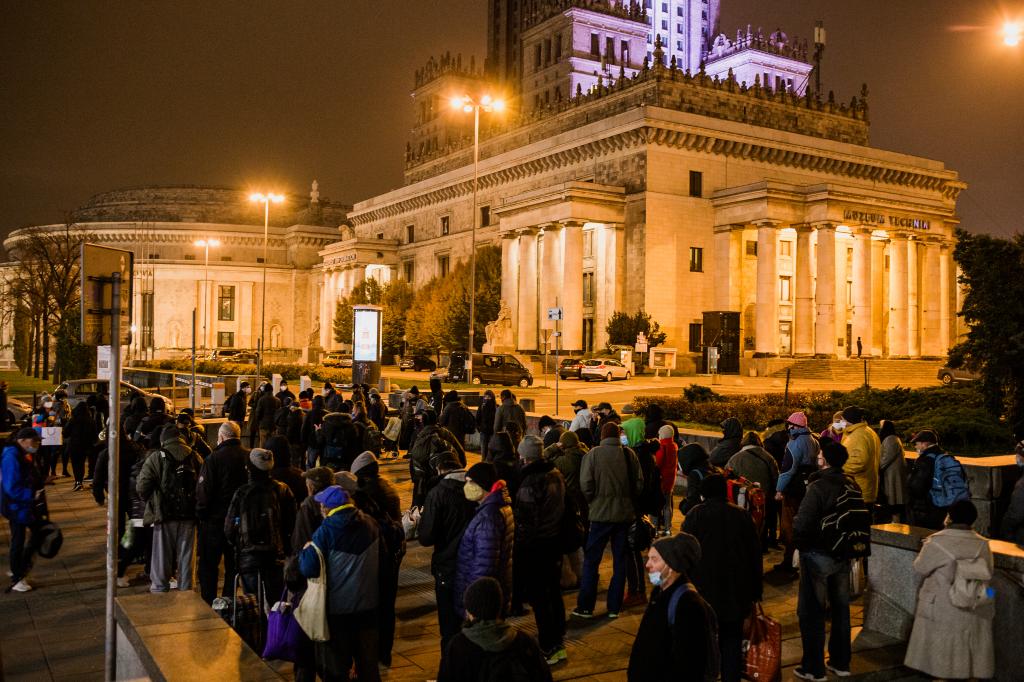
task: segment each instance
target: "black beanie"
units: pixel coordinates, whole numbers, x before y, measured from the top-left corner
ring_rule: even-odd
[[[846,447],[836,442],[829,438],[823,438],[820,445],[823,457],[830,467],[841,468],[846,464],[849,455]]]
[[[498,479],[496,468],[491,462],[479,462],[468,469],[466,476],[486,491],[490,491]]]
[[[725,477],[719,474],[714,474],[705,478],[701,483],[699,489],[700,495],[707,499],[716,499],[725,498],[727,494],[727,483]]]
[[[474,619],[483,621],[490,620],[497,620],[500,615],[504,599],[500,583],[493,577],[486,576],[477,579],[465,589],[463,601],[466,612],[472,615]]]
[[[663,538],[655,542],[653,546],[658,552],[668,566],[677,572],[689,574],[700,560],[702,554],[700,544],[696,537],[683,531],[674,536]]]

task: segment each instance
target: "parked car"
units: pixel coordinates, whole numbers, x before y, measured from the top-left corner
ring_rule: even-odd
[[[31,415],[32,411],[32,406],[28,403],[16,398],[8,397],[7,404],[8,419],[10,424],[17,424]]]
[[[579,359],[573,358],[566,358],[560,362],[558,370],[559,377],[563,380],[571,378],[581,379],[581,373],[582,363]]]
[[[425,356],[419,355],[415,355],[407,358],[403,358],[399,364],[400,371],[412,370],[413,371],[435,371],[437,367],[436,362]]]
[[[630,377],[630,373],[627,367],[618,360],[611,358],[595,358],[597,359],[583,360],[580,372],[581,379],[588,381],[595,379],[609,381],[616,379],[628,380]]]
[[[214,349],[207,357],[208,360],[243,364],[256,364],[258,361],[258,353],[254,351],[235,349]]]
[[[83,379],[64,382],[54,390],[62,390],[66,392],[68,402],[72,409],[80,402],[86,400],[89,396],[101,393],[106,396],[110,381],[94,379]],[[121,409],[125,410],[135,397],[140,396],[144,398],[148,405],[151,400],[160,394],[150,392],[123,381],[121,381]],[[173,412],[169,399],[164,398],[169,412]]]
[[[524,388],[531,386],[534,380],[532,373],[519,359],[512,355],[504,354],[474,353],[472,357],[472,384],[478,384],[487,383],[491,384],[514,385]]]
[[[976,381],[980,379],[980,375],[976,373],[963,368],[952,368],[944,365],[937,373],[937,377],[942,384],[948,386],[957,383],[964,383]]]
[[[326,354],[323,359],[321,364],[326,367],[351,368],[353,365],[353,354],[340,351],[334,351]]]

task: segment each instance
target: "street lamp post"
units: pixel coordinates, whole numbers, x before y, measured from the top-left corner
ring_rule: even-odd
[[[475,350],[474,340],[475,334],[476,261],[477,201],[479,169],[479,140],[480,112],[500,112],[504,110],[505,105],[503,100],[494,98],[486,93],[478,101],[467,95],[456,97],[451,100],[452,109],[460,109],[465,113],[474,113],[473,190],[472,195],[471,234],[471,243],[470,266],[471,272],[467,367],[466,380],[471,383],[473,374],[472,357]]]
[[[262,376],[262,363],[264,352],[266,297],[267,262],[268,248],[269,210],[270,203],[280,203],[284,201],[284,195],[270,193],[254,193],[250,195],[250,201],[264,204],[264,232],[261,306],[261,327],[258,345],[257,368],[257,374]]]
[[[204,238],[194,242],[195,246],[204,248],[205,252],[203,302],[200,309],[203,316],[201,349],[205,350],[205,344],[208,338],[207,331],[207,321],[209,317],[209,313],[207,309],[207,302],[209,299],[209,251],[211,247],[215,248],[220,245],[219,239],[211,238]]]

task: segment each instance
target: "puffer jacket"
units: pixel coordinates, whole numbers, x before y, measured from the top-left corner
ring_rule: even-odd
[[[817,469],[817,456],[820,450],[820,444],[807,428],[797,428],[790,431],[790,439],[785,448],[785,452],[776,486],[776,490],[792,497],[801,498],[805,492],[804,479]]]
[[[458,563],[453,587],[456,599],[456,607],[460,616],[464,616],[463,595],[467,587],[480,577],[491,576],[499,581],[507,604],[512,592],[512,557],[515,532],[515,524],[509,494],[504,484],[499,481],[492,490],[481,501],[476,512],[463,533],[458,552]]]
[[[370,517],[349,504],[331,511],[314,533],[312,541],[323,553],[328,576],[327,585],[328,589],[327,612],[332,615],[353,614],[376,610],[379,600],[380,537],[377,523]],[[320,563],[315,549],[309,545],[298,554],[299,572],[307,578],[320,576]]]
[[[673,438],[668,438],[664,439],[659,439],[659,448],[655,456],[657,466],[660,472],[661,478],[661,490],[664,495],[667,495],[674,489],[678,458],[678,447]]]
[[[644,481],[639,462],[634,452],[622,446],[618,438],[605,438],[583,458],[580,476],[581,491],[588,502],[590,522],[624,523],[633,521],[635,517],[633,498],[642,494]],[[633,488],[629,489],[632,478]]]
[[[844,431],[842,443],[849,453],[849,457],[844,467],[844,472],[850,475],[856,480],[862,491],[865,503],[872,504],[877,498],[881,450],[881,444],[877,435],[865,421],[854,424],[848,424]]]
[[[722,422],[721,426],[723,430],[723,437],[710,454],[710,463],[719,468],[725,467],[731,457],[740,450],[743,433],[742,424],[737,418],[729,417]]]
[[[536,542],[554,540],[558,538],[565,506],[566,485],[562,476],[551,461],[537,460],[523,467],[514,510],[516,537],[516,544],[529,545]]]
[[[33,455],[22,450],[18,444],[14,443],[4,447],[0,460],[0,477],[2,481],[0,496],[2,515],[12,522],[27,525],[37,520],[35,498],[37,491],[44,488],[38,468],[33,464]]]

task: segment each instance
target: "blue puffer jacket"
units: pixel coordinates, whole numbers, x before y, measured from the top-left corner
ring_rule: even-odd
[[[0,460],[0,478],[2,485],[0,492],[0,500],[2,500],[2,515],[14,523],[27,525],[36,521],[34,510],[35,506],[34,502],[36,491],[41,488],[41,482],[29,455],[25,453],[14,443],[4,447]]]
[[[819,442],[810,432],[807,428],[800,427],[790,430],[790,439],[786,446],[780,474],[776,486],[777,491],[802,498],[805,490],[805,477],[817,470],[817,456],[820,450]],[[799,482],[791,484],[795,477],[799,478]]]
[[[512,556],[515,528],[510,496],[503,482],[499,481],[500,488],[491,492],[484,497],[463,534],[458,553],[458,562],[454,586],[456,607],[460,615],[464,616],[463,595],[467,587],[480,577],[490,576],[500,581],[506,604],[511,596],[512,584]]]
[[[327,517],[313,535],[312,542],[318,546],[324,555],[328,577],[328,614],[348,614],[369,611],[377,608],[379,591],[378,578],[380,561],[380,544],[378,526],[370,517],[351,506],[344,506]],[[310,545],[299,552],[298,565],[300,573],[307,578],[320,576],[320,565],[315,549]]]

